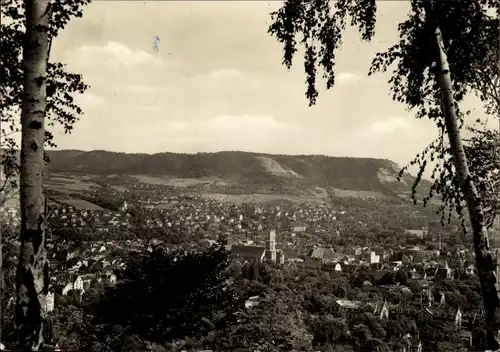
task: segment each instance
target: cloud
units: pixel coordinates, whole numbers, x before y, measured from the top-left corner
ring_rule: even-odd
[[[286,126],[278,122],[271,116],[264,116],[246,115],[236,116],[222,115],[210,120],[206,123],[209,128],[219,130],[230,130],[239,132],[248,131],[255,131],[259,132],[268,131],[274,131],[274,130],[283,128]]]
[[[211,77],[215,79],[232,79],[239,78],[242,76],[242,72],[237,69],[227,68],[225,69],[221,69],[212,71],[210,74]]]
[[[300,137],[299,131],[285,124],[279,122],[270,116],[244,115],[236,116],[220,115],[211,119],[188,122],[184,121],[163,121],[163,128],[157,125],[150,135],[152,140],[151,134],[158,134],[158,138],[168,143],[162,149],[167,150],[181,150],[189,152],[231,150],[241,150],[263,152],[280,148],[284,152],[291,139],[296,139]]]
[[[117,150],[128,152],[144,152],[151,153],[168,151],[185,153],[212,152],[227,150],[237,150],[258,152],[293,153],[298,153],[300,148],[299,144],[304,144],[304,138],[302,130],[294,125],[282,123],[276,120],[272,116],[243,114],[244,115],[216,115],[211,118],[192,121],[184,120],[165,120],[165,110],[161,109],[155,111],[154,106],[141,105],[136,107],[143,110],[143,116],[128,109],[118,116],[104,119],[100,118],[94,114],[90,114],[79,122],[72,136],[58,135],[58,147],[65,148],[88,149],[88,135],[92,136],[92,149]],[[97,120],[101,123],[100,128],[95,128]],[[120,123],[116,123],[118,118]]]
[[[152,112],[156,112],[161,110],[161,108],[160,106],[148,105],[142,105],[144,106],[139,106],[139,109],[145,111]]]
[[[155,87],[146,85],[138,84],[133,85],[124,86],[126,90],[134,93],[143,94],[153,94],[157,93],[162,89]]]
[[[225,84],[229,81],[233,81],[243,76],[243,72],[237,69],[233,68],[221,68],[210,71],[205,72],[191,76],[184,77],[182,81],[187,84],[194,84],[198,85],[201,83],[205,85],[208,84],[215,84],[217,85],[222,83]]]
[[[402,117],[394,117],[384,120],[379,120],[372,123],[368,131],[376,134],[381,135],[389,134],[403,129],[407,129],[409,126],[407,119]]]
[[[85,92],[85,93],[77,95],[75,97],[76,102],[81,105],[83,109],[87,108],[103,106],[107,104],[107,100],[98,95],[95,94],[90,92]]]
[[[142,50],[133,50],[128,47],[127,46],[117,42],[110,41],[105,45],[101,46],[93,45],[84,45],[79,48],[80,53],[79,58],[80,61],[88,64],[93,64],[100,65],[104,62],[112,63],[114,67],[123,68],[129,68],[146,65],[161,65],[162,63],[161,59]]]
[[[168,130],[178,132],[186,131],[188,130],[200,132],[209,137],[220,132],[235,132],[237,135],[242,132],[258,132],[262,135],[284,127],[284,125],[279,123],[273,117],[268,116],[243,115],[239,116],[221,115],[207,121],[185,122],[179,122],[165,121]],[[241,138],[241,136],[236,137]]]
[[[341,72],[336,78],[337,82],[340,83],[354,83],[362,79],[362,77],[355,73],[349,72]]]

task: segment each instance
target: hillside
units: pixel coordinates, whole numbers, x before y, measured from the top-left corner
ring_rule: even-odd
[[[291,194],[305,191],[318,190],[343,196],[358,192],[388,196],[395,196],[410,192],[414,177],[407,174],[401,182],[397,182],[399,167],[393,161],[382,159],[320,156],[316,155],[274,155],[232,151],[228,152],[188,154],[167,153],[149,154],[131,154],[102,151],[91,151],[61,150],[48,152],[50,159],[49,174],[96,175],[102,176],[121,175],[134,175],[145,179],[149,178],[162,179],[217,180],[212,186],[220,188],[249,189],[253,192]]]

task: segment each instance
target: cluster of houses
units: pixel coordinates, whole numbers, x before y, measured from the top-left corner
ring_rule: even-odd
[[[472,334],[470,330],[475,326],[473,325],[482,319],[482,313],[464,314],[460,308],[452,310],[445,308],[444,297],[439,302],[429,301],[428,305],[406,307],[402,307],[398,304],[390,304],[386,301],[377,303],[369,302],[351,301],[342,299],[336,300],[337,308],[348,315],[363,312],[370,312],[381,321],[382,324],[387,323],[390,314],[395,315],[401,315],[417,317],[428,316],[443,322],[443,324],[450,324],[460,337],[466,346],[472,346]],[[418,331],[414,334],[406,334],[402,336],[391,336],[389,343],[391,350],[398,352],[422,352],[422,344]]]
[[[452,279],[476,274],[473,256],[465,248],[458,248],[452,253],[444,253],[438,249],[430,250],[416,246],[396,249],[390,249],[362,247],[352,248],[348,251],[339,252],[330,247],[317,246],[311,249],[307,255],[300,254],[287,246],[293,244],[286,241],[278,241],[276,237],[276,230],[269,230],[260,235],[260,240],[239,240],[232,238],[231,252],[234,258],[239,258],[242,263],[249,262],[260,262],[269,261],[288,266],[301,266],[311,269],[320,269],[326,271],[331,271],[352,273],[364,268],[372,270],[390,271],[405,270],[409,272],[413,279],[423,279],[429,281],[437,279]],[[303,229],[299,227],[292,228],[298,233]],[[276,248],[277,243],[282,248]],[[264,242],[262,238],[268,238]]]
[[[392,271],[403,270],[408,273],[410,278],[417,280],[422,288],[422,292],[417,295],[417,304],[413,303],[410,307],[399,304],[391,304],[386,301],[377,303],[369,302],[352,301],[341,299],[336,301],[338,308],[348,314],[369,311],[376,316],[383,322],[388,321],[389,314],[413,316],[427,315],[453,325],[465,345],[472,346],[472,335],[471,331],[475,323],[482,319],[482,312],[465,313],[459,308],[451,311],[446,304],[446,298],[443,292],[435,292],[434,285],[436,280],[446,279],[452,280],[460,276],[472,276],[477,274],[472,263],[473,257],[464,248],[459,248],[453,253],[442,254],[439,250],[427,250],[414,247],[406,249],[400,253],[396,253],[392,250],[382,251],[371,251],[367,248],[357,248],[352,256],[336,252],[331,248],[318,247],[311,250],[307,256],[295,257],[286,257],[285,252],[276,248],[276,230],[269,230],[265,246],[259,246],[240,244],[231,246],[231,255],[242,264],[267,262],[280,264],[289,267],[293,265],[321,270],[353,273],[362,268],[374,271]],[[390,343],[394,351],[403,352],[422,352],[422,345],[418,333],[413,336],[409,335],[392,337]],[[411,293],[410,288],[400,284],[381,286],[381,289]],[[248,310],[259,304],[260,297],[256,296],[248,299],[245,305]],[[368,281],[364,284],[372,285]]]
[[[130,214],[126,212],[126,202],[121,211],[101,210],[91,210],[87,209],[79,210],[72,206],[64,206],[52,207],[49,214],[49,221],[52,228],[69,228],[80,229],[89,228],[98,231],[108,231],[114,228],[125,228],[127,229],[131,227],[130,220]]]
[[[100,242],[83,243],[78,249],[68,249],[65,243],[59,243],[49,242],[48,246],[52,254],[50,261],[51,284],[50,295],[51,300],[49,312],[54,309],[54,297],[61,299],[66,296],[70,296],[78,301],[82,300],[85,293],[90,291],[94,285],[115,285],[117,281],[116,271],[125,268],[125,264],[119,253],[112,253],[123,248],[123,246],[112,242]],[[135,245],[139,247],[143,247],[139,244]]]

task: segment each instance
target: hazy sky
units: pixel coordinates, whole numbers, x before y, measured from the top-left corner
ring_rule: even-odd
[[[378,3],[379,13],[376,39],[370,44],[360,42],[358,33],[353,30],[346,33],[345,42],[337,61],[337,85],[330,91],[321,90],[317,105],[310,108],[304,94],[305,89],[302,57],[298,56],[291,72],[281,65],[281,45],[266,32],[270,21],[269,13],[280,6],[281,2],[247,1],[149,1],[96,1],[85,9],[83,18],[74,20],[54,43],[52,59],[67,63],[70,70],[83,74],[91,88],[78,99],[85,112],[70,136],[56,134],[59,148],[88,150],[95,149],[130,152],[188,152],[232,150],[295,154],[325,154],[335,156],[360,156],[389,158],[403,165],[438,135],[431,122],[417,120],[400,105],[392,102],[388,93],[387,75],[366,76],[374,53],[384,50],[397,41],[397,24],[406,17],[409,3],[404,1],[386,1]],[[159,52],[155,54],[151,41],[156,34],[160,39]]]

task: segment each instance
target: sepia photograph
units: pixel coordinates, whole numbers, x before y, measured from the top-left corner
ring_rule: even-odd
[[[0,351],[169,352],[500,352],[500,0],[0,0]]]

